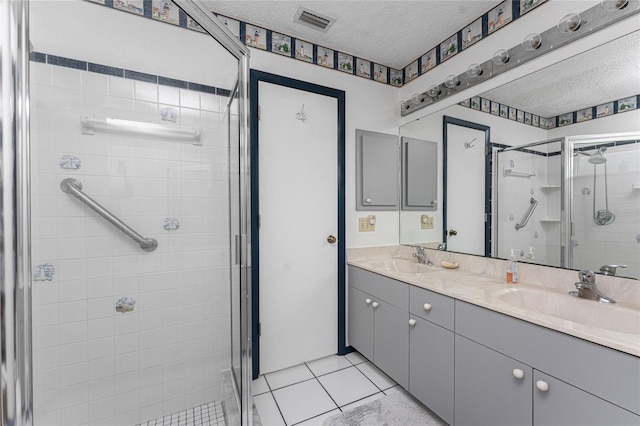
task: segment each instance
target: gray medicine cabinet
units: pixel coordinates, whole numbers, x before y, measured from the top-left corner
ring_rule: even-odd
[[[402,210],[409,211],[433,211],[437,210],[437,158],[438,147],[436,143],[407,137],[401,137],[402,157]]]
[[[356,129],[356,177],[356,210],[383,211],[397,211],[400,203],[403,211],[437,211],[437,143],[406,137],[401,137],[401,149],[398,149],[398,136],[394,135]]]
[[[356,134],[356,174],[357,178],[356,187],[356,210],[383,211],[389,211],[398,210],[398,172],[399,168],[398,153],[398,137],[399,136],[357,129]]]

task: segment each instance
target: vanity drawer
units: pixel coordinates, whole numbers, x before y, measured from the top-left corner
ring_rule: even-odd
[[[348,273],[349,286],[358,289],[371,295],[375,298],[385,301],[405,311],[408,311],[409,297],[409,284],[404,283],[372,272],[352,266],[348,267],[349,275]]]
[[[410,286],[409,305],[409,309],[410,313],[450,330],[454,331],[454,299],[429,290],[414,286]]]
[[[464,302],[455,301],[455,332],[460,335],[522,362],[574,386],[637,414],[640,414],[640,357],[628,354],[533,324]]]

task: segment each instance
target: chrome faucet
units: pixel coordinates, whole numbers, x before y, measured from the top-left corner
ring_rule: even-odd
[[[426,264],[426,265],[430,266],[434,265],[433,264],[428,257],[424,249],[424,247],[420,246],[415,246],[416,250],[416,253],[413,253],[413,257],[417,259],[418,263]]]
[[[580,281],[575,283],[575,286],[578,290],[578,292],[570,292],[570,294],[580,297],[594,300],[605,303],[617,303],[613,299],[606,296],[600,292],[596,285],[595,278],[596,280],[596,275],[593,271],[585,270],[581,270],[578,274]]]
[[[611,276],[615,276],[616,274],[616,269],[619,268],[627,268],[628,265],[618,265],[610,264],[608,265],[604,265],[600,268],[600,272],[604,275]]]

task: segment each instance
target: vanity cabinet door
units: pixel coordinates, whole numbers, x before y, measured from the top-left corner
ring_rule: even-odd
[[[534,421],[535,426],[551,425],[602,426],[600,425],[621,426],[640,425],[640,417],[630,412],[539,371],[534,370],[534,387],[533,391]],[[590,374],[586,370],[584,374]]]
[[[532,401],[532,368],[528,366],[456,334],[455,339],[455,426],[519,426],[532,425],[533,412]]]
[[[373,301],[373,297],[350,286],[349,292],[348,335],[350,345],[359,351],[365,357],[373,362],[373,343],[374,311],[372,305]]]
[[[411,319],[415,321],[410,327],[410,348],[409,357],[410,363],[409,392],[449,424],[453,424],[454,416],[454,332],[412,315]]]
[[[388,375],[404,388],[408,388],[409,362],[409,313],[400,309],[386,302],[379,301],[377,307],[374,307],[374,364]]]

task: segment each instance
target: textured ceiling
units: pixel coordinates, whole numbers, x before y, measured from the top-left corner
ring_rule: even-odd
[[[453,34],[501,2],[501,0],[466,0],[378,1],[356,0],[328,1],[275,1],[271,0],[225,1],[205,0],[208,7],[217,13],[251,23],[326,47],[399,69],[404,67]],[[300,5],[336,19],[335,23],[326,34],[292,21]]]
[[[578,55],[482,94],[482,97],[545,117],[555,116],[635,95],[640,94],[640,30]]]

